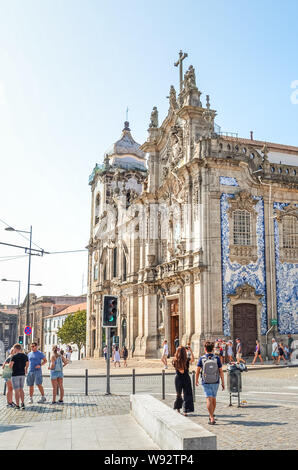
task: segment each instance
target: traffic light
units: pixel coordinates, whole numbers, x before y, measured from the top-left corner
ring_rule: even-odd
[[[104,296],[103,306],[102,325],[104,327],[116,327],[117,323],[117,314],[118,306],[117,308],[118,301],[118,297],[114,296],[106,296],[108,295]]]
[[[22,334],[21,336],[20,334],[18,343],[22,345],[23,345],[24,336]]]

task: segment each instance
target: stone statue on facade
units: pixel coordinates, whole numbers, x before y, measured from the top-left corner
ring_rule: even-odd
[[[173,126],[171,134],[171,144],[172,148],[173,160],[174,164],[177,164],[179,160],[182,156],[183,143],[182,142],[182,129],[181,129],[177,126]]]
[[[192,90],[192,89],[196,88],[196,81],[195,70],[193,66],[191,65],[188,70],[185,74],[184,79],[184,87],[186,91]]]
[[[172,85],[170,89],[169,99],[170,109],[174,110],[175,109],[178,107],[176,95],[176,91],[173,85]]]
[[[149,128],[158,128],[158,112],[157,107],[153,107],[153,110],[151,114]]]

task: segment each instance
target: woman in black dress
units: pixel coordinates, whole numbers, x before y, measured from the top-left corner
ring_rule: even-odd
[[[187,352],[185,347],[179,346],[175,354],[174,359],[172,363],[176,371],[175,382],[175,386],[177,395],[174,403],[174,407],[180,414],[180,410],[183,406],[184,417],[188,415],[186,414],[194,411],[194,407],[192,390],[191,381],[189,374],[189,366],[191,359],[187,357]],[[182,397],[182,391],[183,393],[183,400]]]

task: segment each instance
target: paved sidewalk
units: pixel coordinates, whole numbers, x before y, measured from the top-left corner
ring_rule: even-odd
[[[116,415],[108,417],[86,418],[75,419],[53,422],[31,423],[16,425],[0,425],[0,450],[126,450],[129,454],[129,450],[157,450],[159,449],[151,439],[129,414],[123,415]]]
[[[121,359],[121,367],[115,367],[111,360],[111,368],[110,366],[111,375],[131,375],[134,368],[137,374],[148,374],[159,373],[164,369],[160,359],[139,359],[133,358],[128,361],[128,367],[123,367],[123,362]],[[88,375],[106,375],[106,363],[103,357],[99,359],[83,359],[79,361],[74,361],[64,368],[64,375],[67,376],[72,375],[81,376],[85,376],[85,370],[88,369]],[[277,369],[291,366],[291,363],[286,364],[281,364],[278,366],[273,365],[271,361],[265,361],[263,366],[258,362],[253,366],[251,365],[252,357],[247,364],[248,368],[252,370],[270,369],[271,368]],[[171,363],[172,358],[168,360],[168,368],[165,372],[174,372],[174,368]],[[48,364],[43,367],[43,375],[45,376],[49,375]],[[196,369],[197,360],[190,368],[191,371]],[[226,370],[227,365],[225,364],[222,370]]]

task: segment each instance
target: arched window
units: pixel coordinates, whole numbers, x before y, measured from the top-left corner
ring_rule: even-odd
[[[124,250],[123,253],[123,281],[126,281],[127,279],[127,261],[126,256]]]
[[[96,281],[98,280],[98,264],[95,264],[94,267],[93,280]]]
[[[106,281],[107,279],[107,266],[105,262],[103,269],[103,281]]]
[[[244,210],[236,210],[233,214],[233,237],[234,245],[248,246],[251,245],[251,215],[248,211]]]
[[[295,217],[291,216],[285,216],[283,219],[283,248],[297,248],[298,246],[298,221]]]
[[[113,277],[117,277],[117,247],[115,247],[113,251]]]

